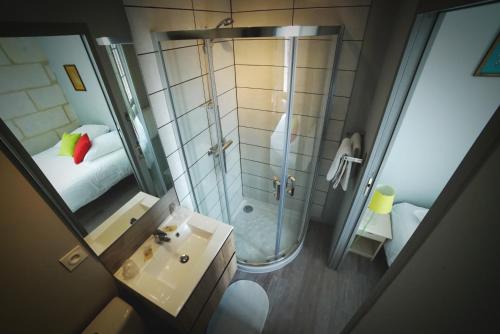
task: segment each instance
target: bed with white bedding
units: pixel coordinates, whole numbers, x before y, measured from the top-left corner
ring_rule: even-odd
[[[406,202],[402,202],[394,205],[391,212],[392,230],[392,240],[387,240],[384,244],[384,246],[387,262],[389,266],[391,265],[401,250],[407,242],[429,210]]]
[[[114,185],[132,173],[132,168],[128,158],[123,147],[110,153],[104,155],[92,161],[84,161],[79,164],[75,164],[72,157],[58,155],[59,148],[57,145],[48,149],[33,156],[34,160],[73,212],[104,194],[108,190]]]

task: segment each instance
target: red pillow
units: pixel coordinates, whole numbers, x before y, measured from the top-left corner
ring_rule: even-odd
[[[88,135],[84,133],[79,139],[75,146],[73,157],[74,157],[74,162],[77,164],[81,163],[92,145]]]

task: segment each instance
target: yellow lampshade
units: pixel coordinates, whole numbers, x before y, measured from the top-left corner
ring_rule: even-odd
[[[369,209],[378,214],[387,214],[391,212],[394,199],[395,195],[395,192],[393,188],[389,186],[380,186],[375,192],[368,207]]]

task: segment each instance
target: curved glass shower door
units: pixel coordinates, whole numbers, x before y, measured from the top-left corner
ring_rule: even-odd
[[[309,199],[314,179],[330,87],[336,39],[333,35],[341,30],[337,27],[265,27],[242,33],[242,28],[227,28],[202,31],[160,33],[160,37],[179,39],[180,35],[205,37],[201,40],[183,41],[182,50],[174,48],[163,53],[167,76],[175,78],[189,72],[192,78],[187,81],[177,80],[169,86],[178,129],[187,171],[183,176],[189,180],[194,208],[203,214],[233,225],[236,239],[236,255],[240,264],[257,267],[279,262],[296,251],[303,240],[308,220]],[[202,96],[196,104],[185,96],[194,96],[194,89],[200,89]],[[179,112],[188,102],[196,108]],[[262,32],[266,37],[253,36],[256,32]],[[190,90],[180,93],[183,86],[189,86]],[[300,34],[311,30],[309,38]],[[222,32],[224,38],[211,38]],[[174,45],[179,42],[168,41]]]

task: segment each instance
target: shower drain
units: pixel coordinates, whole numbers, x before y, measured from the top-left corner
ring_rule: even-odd
[[[243,209],[243,210],[245,213],[249,213],[253,211],[253,207],[250,205],[245,205]]]

